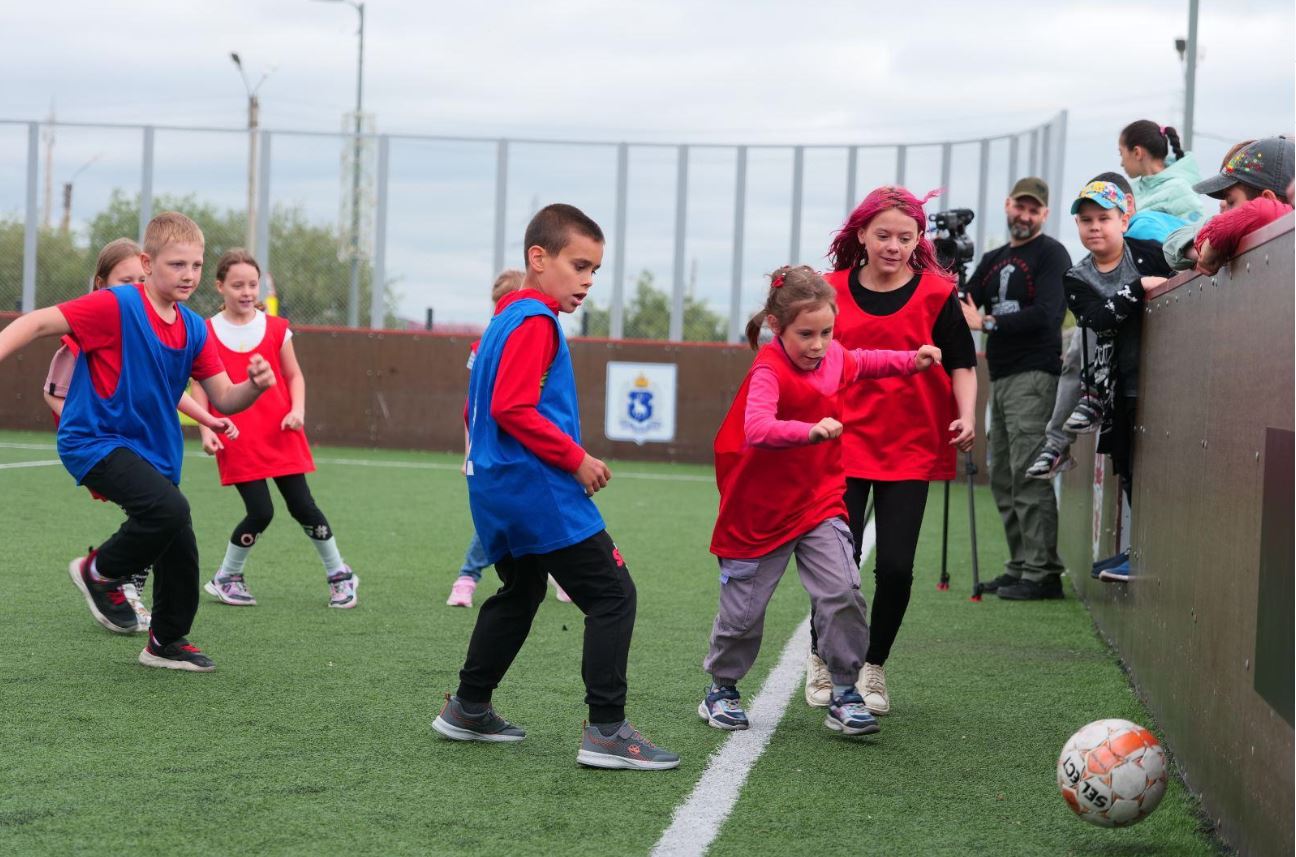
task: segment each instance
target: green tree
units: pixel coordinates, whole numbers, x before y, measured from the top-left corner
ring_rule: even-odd
[[[37,235],[36,306],[48,306],[87,293],[92,276],[95,255],[90,255],[85,247],[78,246],[73,237],[58,230],[41,228]],[[23,260],[25,241],[25,225],[20,219],[0,219],[0,311],[17,311],[21,309]]]
[[[651,271],[643,270],[637,278],[635,292],[624,313],[623,328],[624,337],[632,339],[663,340],[668,339],[670,316],[670,296],[654,286],[654,277]],[[684,300],[683,337],[685,341],[725,341],[725,320],[710,309],[706,302],[687,295]],[[604,308],[587,301],[584,308],[585,319],[582,324],[582,334],[595,337],[607,337],[610,333],[610,308]]]
[[[299,207],[276,206],[272,212],[270,224],[270,257],[268,266],[280,303],[280,313],[300,323],[339,325],[346,323],[351,263],[338,259],[336,236],[328,228],[311,224]],[[153,211],[177,210],[192,218],[203,230],[205,239],[204,282],[210,285],[219,256],[232,247],[243,246],[246,229],[245,212],[219,209],[192,196],[161,196],[154,199]],[[94,251],[115,237],[138,234],[139,203],[117,190],[104,210],[90,222],[90,248]],[[202,288],[190,299],[189,306],[204,316],[218,311],[221,299],[213,288]],[[363,262],[360,269],[360,319],[367,324],[373,271],[369,262]],[[385,325],[395,325],[394,309],[399,298],[387,283]]]

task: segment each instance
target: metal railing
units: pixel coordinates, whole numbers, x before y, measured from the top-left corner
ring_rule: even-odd
[[[763,291],[762,273],[787,262],[818,261],[832,232],[870,187],[890,183],[949,189],[934,207],[973,207],[976,250],[985,251],[987,238],[1003,238],[997,200],[1021,174],[1040,175],[1057,188],[1063,171],[1067,116],[1065,110],[1041,125],[996,136],[922,143],[812,145],[616,142],[363,133],[369,195],[359,201],[373,216],[364,290],[350,293],[325,253],[288,255],[287,218],[317,239],[331,235],[343,265],[350,264],[337,196],[355,192],[337,152],[356,148],[356,135],[327,132],[259,130],[254,251],[275,284],[287,313],[302,323],[342,324],[366,317],[356,302],[367,302],[369,327],[391,326],[398,312],[453,321],[477,320],[486,315],[485,288],[514,252],[521,263],[521,229],[538,203],[573,201],[610,230],[606,268],[612,273],[605,334],[619,340],[627,333],[628,287],[636,269],[667,275],[667,338],[685,339],[686,295],[715,308],[717,336],[734,342]],[[139,235],[159,204],[185,198],[214,206],[227,219],[246,218],[246,129],[0,120],[0,165],[26,162],[25,181],[0,167],[0,225],[22,226],[21,273],[0,257],[0,306],[29,310],[82,291],[85,283],[51,282],[39,249],[50,225],[50,164],[41,170],[42,134],[56,133],[61,158],[74,160],[97,148],[95,169],[83,174],[100,200],[111,189],[121,205],[137,204]],[[84,234],[93,241],[102,211],[86,214],[85,192],[79,198],[73,244]],[[707,249],[708,269],[700,286],[690,265],[690,244]],[[39,204],[42,177],[46,182],[45,206]],[[388,303],[408,289],[399,308]],[[1053,217],[1046,227],[1055,234],[1060,221]]]

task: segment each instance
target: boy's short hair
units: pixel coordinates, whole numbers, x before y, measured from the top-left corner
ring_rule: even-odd
[[[502,297],[521,288],[524,281],[524,275],[522,271],[515,269],[505,269],[498,275],[493,284],[491,294],[491,303],[497,303]]]
[[[205,239],[201,229],[193,220],[178,212],[168,211],[156,215],[147,225],[144,236],[143,252],[154,258],[169,244],[176,243],[190,243],[205,244]]]
[[[550,255],[557,256],[569,242],[571,233],[575,232],[600,243],[605,242],[604,234],[596,222],[574,206],[560,203],[546,206],[536,213],[526,228],[524,240],[524,260],[529,267],[529,260],[526,255],[531,246],[540,246]]]

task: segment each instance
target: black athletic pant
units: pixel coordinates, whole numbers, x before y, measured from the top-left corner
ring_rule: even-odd
[[[199,558],[187,500],[173,483],[135,453],[119,447],[92,467],[82,481],[86,485],[120,506],[128,516],[119,530],[100,546],[96,558],[96,569],[104,578],[121,579],[153,566],[153,596],[151,630],[158,643],[165,645],[188,634],[198,608]]]
[[[234,484],[245,504],[245,517],[234,529],[230,541],[236,546],[251,547],[270,524],[273,518],[274,510],[267,480],[262,479]],[[308,536],[319,541],[325,541],[333,535],[325,517],[316,505],[311,494],[304,473],[274,478],[292,517],[301,525]]]
[[[876,540],[874,576],[876,587],[872,603],[869,646],[864,661],[869,664],[884,665],[897,636],[909,603],[913,579],[913,564],[925,509],[929,483],[925,481],[874,481],[848,477],[845,498],[854,545],[854,559],[858,565],[861,559],[865,512],[870,491],[874,494],[874,513]],[[817,641],[812,620],[812,650],[817,651]]]
[[[628,653],[636,615],[637,595],[629,571],[606,530],[574,545],[544,554],[502,558],[495,566],[504,586],[483,603],[472,635],[457,694],[462,701],[487,703],[528,636],[534,616],[546,593],[547,574],[551,574],[585,616],[582,668],[590,723],[617,723],[625,719]]]

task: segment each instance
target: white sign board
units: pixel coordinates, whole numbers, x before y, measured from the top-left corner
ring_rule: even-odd
[[[641,445],[646,442],[669,442],[674,440],[676,425],[676,391],[677,365],[672,363],[636,363],[608,362],[606,373],[605,435],[609,440],[634,442]]]

